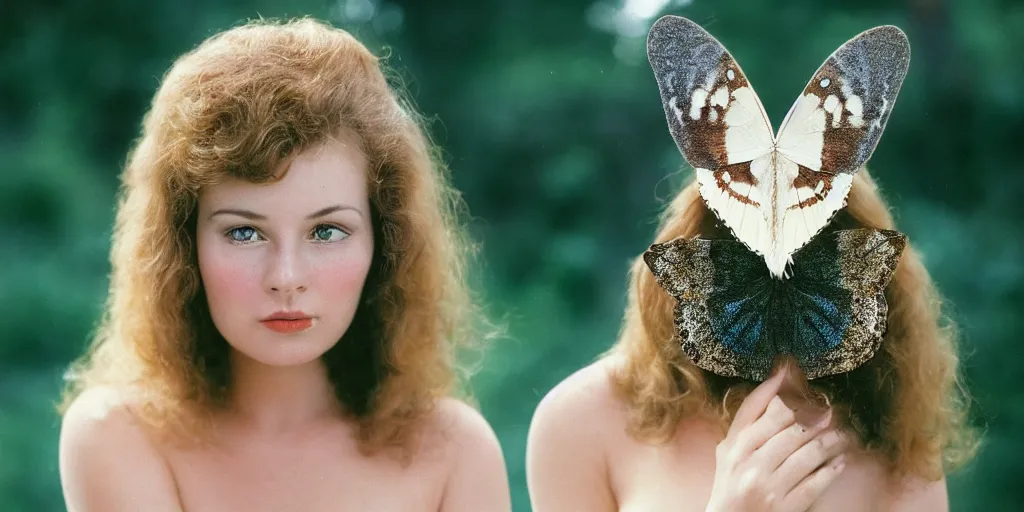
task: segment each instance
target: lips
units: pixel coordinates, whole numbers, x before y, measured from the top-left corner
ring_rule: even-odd
[[[300,332],[310,328],[313,322],[313,318],[306,314],[301,312],[278,312],[261,320],[263,325],[273,331],[280,333],[291,333]]]

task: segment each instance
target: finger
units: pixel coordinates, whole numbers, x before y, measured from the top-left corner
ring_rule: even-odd
[[[839,455],[804,479],[786,495],[782,502],[782,510],[789,511],[806,511],[814,501],[820,497],[845,468],[845,455]]]
[[[733,455],[738,459],[745,458],[756,451],[788,427],[796,424],[795,413],[785,405],[781,398],[775,396],[770,402],[763,415],[752,424],[736,435]]]
[[[735,415],[727,435],[730,436],[751,424],[764,414],[770,402],[777,394],[788,372],[788,364],[784,364],[770,377],[757,386],[744,400]]]
[[[830,411],[814,425],[808,426],[802,424],[795,420],[765,442],[753,455],[754,463],[768,471],[773,472],[798,451],[805,446],[821,433],[826,430],[830,423],[831,417]],[[812,470],[820,464],[826,458],[822,458],[810,469]]]
[[[787,493],[827,461],[845,452],[848,447],[847,438],[840,431],[829,429],[820,433],[785,459],[774,473],[773,478],[777,489]]]

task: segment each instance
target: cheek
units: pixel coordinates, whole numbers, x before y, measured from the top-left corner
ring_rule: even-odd
[[[324,297],[328,303],[343,304],[354,307],[358,302],[367,276],[372,259],[372,249],[362,248],[358,250],[344,251],[334,257],[325,258],[318,262],[314,282],[320,296]]]
[[[234,247],[216,243],[204,244],[200,242],[198,249],[199,268],[210,309],[215,319],[223,319],[228,316],[234,316],[236,310],[240,313],[252,309],[248,304],[261,297],[258,272],[259,267],[258,262],[249,261],[244,251],[230,250]]]

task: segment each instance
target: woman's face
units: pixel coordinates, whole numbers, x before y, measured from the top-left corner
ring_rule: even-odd
[[[240,180],[232,180],[202,189],[199,199],[197,226],[198,263],[213,322],[234,349],[261,363],[278,366],[302,364],[317,359],[338,341],[353,320],[373,256],[373,243],[366,175],[366,159],[351,138],[340,138],[301,153],[292,160],[282,180],[266,184],[256,184]]]

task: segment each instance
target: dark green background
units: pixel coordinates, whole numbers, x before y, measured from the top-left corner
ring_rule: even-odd
[[[1024,130],[1024,10],[1020,2],[989,0],[803,1],[511,0],[502,2],[439,0],[92,1],[34,2],[11,0],[0,9],[0,333],[0,511],[63,510],[55,456],[59,421],[52,411],[64,366],[83,349],[104,297],[116,175],[161,76],[175,58],[213,33],[251,17],[314,15],[349,29],[376,51],[388,46],[394,66],[431,124],[474,217],[473,228],[484,249],[482,280],[492,313],[505,319],[510,334],[489,352],[475,390],[505,449],[517,512],[529,510],[522,453],[533,407],[548,389],[613,343],[622,311],[627,263],[650,243],[657,214],[687,172],[667,130],[656,87],[644,55],[644,37],[653,17],[666,12],[691,16],[723,41],[743,67],[777,125],[818,64],[837,46],[863,29],[892,22],[909,33],[913,54],[909,75],[871,166],[905,231],[921,251],[960,325],[976,423],[987,427],[983,449],[973,466],[949,479],[953,510],[1014,510],[1021,502],[1024,473],[1024,386],[1020,383],[1024,278],[1022,231],[1024,169],[1014,146]]]

